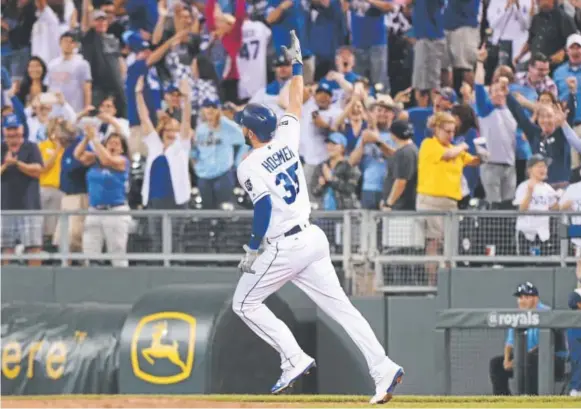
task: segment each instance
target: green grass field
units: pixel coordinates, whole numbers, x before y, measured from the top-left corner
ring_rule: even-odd
[[[277,396],[267,395],[81,395],[77,396],[65,395],[55,396],[36,396],[2,397],[2,407],[34,407],[37,402],[39,407],[74,407],[76,401],[80,407],[141,407],[178,407],[229,407],[260,407],[301,407],[310,408],[331,407],[338,408],[371,407],[368,403],[369,397],[342,395],[281,395]],[[507,397],[473,396],[466,397],[446,396],[396,396],[390,403],[378,407],[389,408],[581,408],[581,398],[575,398],[563,396]]]

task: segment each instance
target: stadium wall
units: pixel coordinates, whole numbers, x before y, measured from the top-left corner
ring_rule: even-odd
[[[4,267],[2,271],[2,322],[21,323],[2,327],[2,394],[80,393],[255,393],[267,391],[278,375],[278,359],[275,353],[259,340],[231,313],[230,300],[238,275],[236,269],[226,268],[37,268]],[[442,342],[434,328],[437,310],[449,308],[514,308],[512,293],[518,282],[531,281],[539,288],[543,302],[559,309],[566,308],[567,295],[575,285],[574,269],[548,268],[456,269],[441,271],[437,296],[352,297],[353,302],[368,320],[390,355],[406,368],[406,378],[401,387],[401,394],[440,394],[444,387],[439,373]],[[338,393],[369,394],[373,390],[363,358],[339,326],[318,310],[308,298],[293,286],[288,285],[266,303],[292,328],[304,350],[318,358],[316,376],[308,377],[294,389],[296,393]],[[452,393],[458,395],[489,395],[488,360],[502,352],[504,331],[499,329],[452,331]],[[85,345],[99,345],[98,340],[110,340],[104,348],[78,349],[78,333],[83,334]],[[15,368],[19,364],[22,380],[15,383]],[[63,367],[60,381],[53,379],[55,371]],[[59,342],[69,351],[65,362]],[[115,379],[114,384],[100,383],[98,379]],[[35,344],[40,338],[47,342],[41,348]],[[77,383],[61,379],[74,375]],[[11,342],[21,342],[19,353]],[[85,377],[76,375],[83,369],[87,371]],[[29,364],[38,369],[31,373]]]

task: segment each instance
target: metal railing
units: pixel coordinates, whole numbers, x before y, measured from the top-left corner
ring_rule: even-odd
[[[330,242],[332,259],[337,266],[342,267],[346,279],[356,286],[366,281],[379,291],[416,292],[436,291],[431,271],[441,266],[489,266],[497,268],[514,265],[551,265],[564,266],[573,264],[581,258],[580,250],[571,244],[569,225],[572,217],[580,225],[581,212],[529,212],[473,210],[441,213],[435,212],[402,212],[354,211],[337,212],[313,211],[311,221],[325,231]],[[178,264],[209,263],[236,264],[240,258],[242,245],[247,242],[251,229],[252,211],[237,211],[177,210],[171,211],[138,210],[123,212],[102,211],[98,212],[3,211],[0,217],[59,215],[60,245],[55,252],[3,255],[3,260],[41,260],[68,265],[71,260],[91,260],[104,261],[127,260],[134,264],[155,263],[167,266]],[[91,214],[106,217],[132,216],[126,252],[114,254],[109,252],[97,254],[72,253],[69,249],[69,216]],[[517,217],[528,217],[528,223],[545,223],[548,227],[549,240],[532,243],[516,231]],[[435,240],[439,233],[442,240]]]

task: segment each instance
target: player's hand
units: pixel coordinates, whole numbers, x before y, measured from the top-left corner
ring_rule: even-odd
[[[238,266],[239,270],[243,273],[254,274],[254,270],[252,270],[252,266],[254,262],[258,256],[258,251],[250,249],[246,244],[243,247],[245,254],[240,262]]]
[[[301,51],[300,42],[294,30],[290,30],[290,44],[288,48],[284,46],[281,47],[283,52],[287,58],[293,64],[297,63],[302,65],[303,64]]]

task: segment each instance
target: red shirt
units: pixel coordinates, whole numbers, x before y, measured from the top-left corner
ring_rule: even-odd
[[[246,0],[236,0],[235,11],[235,21],[232,28],[221,40],[225,50],[229,57],[230,63],[227,67],[229,67],[229,71],[222,77],[227,80],[232,79],[239,79],[240,77],[237,66],[237,56],[242,44],[242,25],[245,18],[246,6]],[[216,0],[207,0],[205,10],[206,22],[209,32],[215,31],[216,27],[214,15]]]

